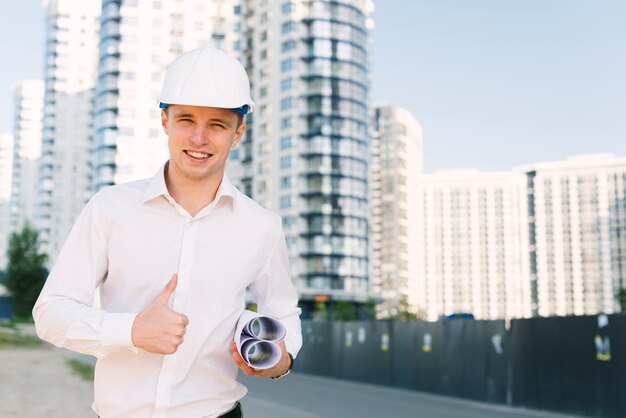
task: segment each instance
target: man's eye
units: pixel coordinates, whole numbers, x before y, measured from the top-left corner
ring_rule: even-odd
[[[191,119],[183,118],[185,119],[180,119],[180,123],[181,122],[191,123],[192,121]]]
[[[217,128],[224,129],[224,125],[215,123],[213,124],[212,125],[212,126]]]

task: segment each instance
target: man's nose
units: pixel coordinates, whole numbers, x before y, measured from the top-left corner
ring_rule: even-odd
[[[199,128],[195,129],[193,134],[191,138],[192,142],[196,144],[205,144],[209,142],[209,131],[207,128],[203,127],[197,127]]]

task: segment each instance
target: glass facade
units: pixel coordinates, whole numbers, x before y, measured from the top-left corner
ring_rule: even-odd
[[[93,186],[96,191],[115,182],[117,142],[118,131],[117,124],[119,90],[118,85],[120,74],[119,66],[120,60],[120,14],[121,0],[103,0],[101,19],[99,69],[95,105],[95,118],[94,169]]]
[[[356,299],[367,292],[368,284],[367,196],[368,124],[368,33],[365,25],[367,12],[355,2],[310,1],[304,3],[304,44],[302,60],[304,67],[302,78],[304,85],[304,116],[306,129],[301,135],[303,143],[300,149],[302,186],[300,195],[303,201],[300,214],[305,222],[302,238],[301,255],[306,262],[301,278],[311,292],[333,291],[339,298]]]

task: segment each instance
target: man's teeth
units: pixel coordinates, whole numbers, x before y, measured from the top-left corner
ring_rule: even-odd
[[[200,159],[209,157],[209,154],[199,152],[187,151],[187,154],[195,158],[199,158]]]

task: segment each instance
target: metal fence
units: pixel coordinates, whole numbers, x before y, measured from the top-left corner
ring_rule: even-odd
[[[370,321],[366,322],[303,322],[303,346],[296,363],[296,371],[375,384],[393,386],[482,401],[600,417],[626,417],[626,315],[601,315],[590,317],[561,317],[512,320],[507,331],[504,321],[444,320],[437,322]]]

